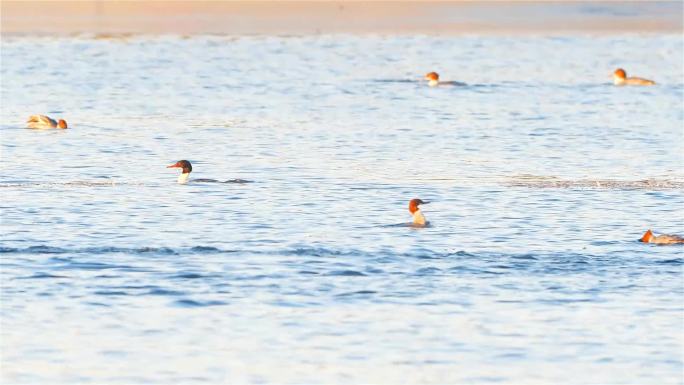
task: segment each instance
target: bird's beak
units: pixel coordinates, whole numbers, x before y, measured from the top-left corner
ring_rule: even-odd
[[[422,204],[428,204],[431,202],[427,201],[423,201]]]
[[[181,167],[177,164],[179,163],[175,163],[171,165],[169,165],[165,168],[179,168]]]

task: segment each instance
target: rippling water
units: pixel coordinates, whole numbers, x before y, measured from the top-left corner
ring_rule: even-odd
[[[1,279],[2,383],[542,383],[681,384],[684,367],[682,248],[645,245],[636,241],[647,228],[666,233],[683,233],[684,138],[682,36],[656,35],[537,37],[420,37],[331,35],[306,37],[136,36],[109,39],[5,37],[2,42],[2,86],[0,188],[2,198]],[[248,179],[250,184],[175,184],[178,171],[164,167],[180,159],[193,161],[193,178]],[[24,130],[24,119],[37,112],[67,119],[71,128],[65,131]],[[658,87],[613,88],[609,74],[619,65],[634,75],[656,79]],[[411,220],[405,206],[413,196],[433,201],[423,209],[432,226],[424,229],[394,226]],[[467,87],[429,88],[417,79],[434,69],[446,80],[466,81]]]

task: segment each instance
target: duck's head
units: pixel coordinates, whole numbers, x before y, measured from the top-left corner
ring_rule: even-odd
[[[623,81],[626,79],[627,75],[625,70],[621,68],[617,68],[613,73],[613,78],[615,83],[618,83]]]
[[[649,243],[652,238],[653,238],[653,234],[651,230],[649,228],[644,235],[639,240],[640,242]]]
[[[429,81],[428,82],[429,86],[437,86],[439,83],[439,74],[435,72],[430,72],[425,75],[425,79]]]
[[[67,123],[64,119],[59,119],[58,122],[58,127],[61,129],[66,129],[68,128]]]
[[[192,166],[190,162],[186,160],[180,160],[175,163],[168,166],[166,167],[169,168],[181,168],[182,170],[182,174],[189,174],[192,170]]]
[[[430,72],[425,75],[425,79],[429,81],[438,81],[439,79],[439,74],[435,72]]]
[[[419,205],[428,203],[430,202],[423,201],[420,199],[416,199],[418,198],[410,200],[408,208],[410,213],[413,214],[417,211],[419,210]]]

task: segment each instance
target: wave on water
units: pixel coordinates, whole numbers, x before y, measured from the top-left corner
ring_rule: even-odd
[[[566,262],[570,261],[588,263],[592,258],[605,259],[605,256],[599,256],[591,254],[560,252],[556,253],[504,253],[493,251],[469,252],[462,250],[434,250],[423,248],[406,251],[399,251],[390,249],[370,250],[346,249],[338,249],[322,247],[300,246],[270,249],[226,249],[208,246],[200,246],[173,248],[169,247],[146,247],[132,248],[111,246],[78,248],[64,248],[40,245],[21,248],[0,246],[0,254],[58,254],[93,254],[97,255],[116,254],[145,255],[184,255],[197,254],[201,255],[224,254],[276,255],[285,256],[330,257],[346,258],[351,257],[383,257],[429,259],[435,259],[462,258],[485,261],[489,260],[534,261],[551,258]],[[684,263],[684,259],[676,258],[661,262],[679,264]],[[641,244],[636,239],[632,243]]]
[[[190,291],[178,289],[174,282],[204,282],[216,285],[224,291],[227,280],[235,286],[273,285],[276,290],[283,281],[293,277],[330,280],[360,280],[365,282],[382,276],[401,274],[412,278],[450,276],[486,277],[539,274],[563,275],[597,271],[612,266],[636,265],[659,269],[668,274],[680,274],[684,259],[667,254],[662,257],[642,257],[626,258],[624,253],[610,253],[606,255],[561,252],[541,253],[505,253],[493,251],[475,252],[421,249],[402,251],[387,249],[366,251],[354,249],[345,250],[322,247],[289,247],[261,250],[257,249],[235,250],[204,246],[178,248],[158,247],[128,248],[114,247],[64,248],[41,245],[24,248],[0,247],[0,255],[4,266],[15,268],[29,267],[29,271],[22,270],[14,279],[34,281],[56,281],[71,280],[86,272],[93,275],[93,282],[103,282],[94,294],[99,296],[114,297],[129,295],[145,295],[178,297],[171,306],[188,307],[201,307],[227,304],[213,301]],[[150,274],[150,279],[159,279],[165,284],[136,286],[106,283],[129,273]],[[200,259],[213,262],[237,264],[243,268],[219,271],[214,269],[206,270],[194,264],[198,259],[189,256],[199,254]],[[345,289],[339,294],[346,299],[374,297],[374,291]],[[190,265],[177,266],[187,258],[195,262]],[[35,264],[26,263],[38,259]],[[47,255],[46,259],[36,256]],[[249,269],[243,267],[247,262]]]
[[[584,189],[626,190],[634,190],[638,189],[651,190],[684,189],[684,181],[673,179],[650,179],[626,181],[622,180],[598,179],[565,180],[554,177],[549,177],[529,175],[520,175],[509,179],[507,185],[513,187],[540,188]]]
[[[222,250],[217,248],[204,246],[198,246],[187,248],[174,249],[165,247],[147,247],[135,248],[113,247],[94,247],[69,249],[42,245],[37,245],[24,248],[0,247],[0,254],[114,254],[118,253],[137,254],[145,254],[174,255],[188,253],[200,254],[221,253],[233,253],[239,250]]]
[[[370,79],[367,81],[382,83],[417,83],[426,82],[422,80],[404,79]]]
[[[45,187],[49,188],[70,187],[106,187],[129,186],[142,186],[146,183],[138,182],[128,182],[122,181],[108,180],[106,181],[82,181],[60,182],[16,182],[0,183],[0,188],[34,187]]]
[[[312,247],[306,246],[267,250],[261,249],[224,249],[208,246],[197,246],[180,248],[158,247],[149,247],[131,248],[110,246],[100,247],[72,248],[65,248],[42,245],[36,245],[23,248],[7,247],[0,246],[0,254],[136,254],[159,255],[206,254],[221,254],[236,253],[262,255],[277,255],[323,257],[327,256],[338,257],[349,257],[375,255],[393,255],[398,257],[439,258],[445,258],[451,256],[475,257],[475,255],[462,251],[436,251],[423,249],[407,252],[397,252],[393,250],[386,250],[372,251],[333,249],[321,247]]]
[[[502,185],[508,187],[541,188],[570,189],[613,190],[669,190],[684,189],[684,180],[673,178],[654,178],[635,180],[587,179],[568,180],[552,176],[520,175],[501,179],[501,177],[460,179],[440,178],[416,179],[426,181],[454,181],[463,186],[467,185],[475,187],[482,186]],[[28,181],[0,182],[0,188],[25,188],[29,187],[52,188],[77,187],[108,187],[131,186],[150,186],[155,184],[142,182],[109,180],[103,181],[80,181],[58,182],[34,182]],[[254,181],[241,179],[233,179],[224,181],[211,179],[191,179],[194,183],[235,184],[247,184],[254,183]],[[360,187],[352,187],[353,190],[391,189],[394,187],[380,186],[364,186]],[[391,226],[404,226],[404,224],[397,224]]]
[[[241,179],[232,179],[223,181],[212,179],[191,179],[192,184],[193,183],[218,183],[229,184],[233,183],[238,184],[242,184],[253,183],[253,181]]]
[[[420,229],[427,228],[431,228],[432,226],[429,221],[424,225],[417,224],[410,222],[406,222],[404,223],[391,224],[380,226],[383,227],[403,227]]]
[[[153,184],[141,182],[106,180],[108,181],[81,181],[59,182],[14,182],[0,183],[0,188],[28,188],[26,187],[51,188],[78,187],[110,187],[133,186],[152,186]],[[254,181],[242,179],[232,179],[223,181],[211,179],[192,179],[190,184],[203,183],[228,184],[245,184],[254,183]]]

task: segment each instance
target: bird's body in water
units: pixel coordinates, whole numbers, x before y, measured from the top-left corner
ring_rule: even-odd
[[[440,81],[439,78],[439,74],[435,72],[430,72],[425,75],[425,80],[428,80],[428,84],[430,87],[434,87],[442,85],[443,86],[466,86],[466,84],[461,82],[451,81]]]
[[[181,168],[182,172],[179,176],[177,180],[178,184],[197,183],[249,183],[250,181],[239,179],[234,179],[225,181],[221,181],[213,179],[189,179],[189,176],[192,171],[192,166],[190,162],[186,160],[181,160],[177,162],[166,167],[169,168]]]
[[[418,227],[425,227],[430,223],[426,219],[419,207],[421,204],[425,204],[430,203],[420,200],[422,199],[414,199],[410,200],[408,209],[411,214],[413,218],[412,225]]]
[[[54,129],[52,128],[64,129],[68,128],[66,121],[62,119],[60,119],[57,121],[45,115],[33,115],[28,118],[27,123],[27,128],[38,129]]]
[[[648,86],[657,84],[654,81],[637,77],[627,77],[626,70],[619,68],[614,71],[613,76],[613,80],[614,84],[619,86],[626,85],[631,85]]]
[[[665,244],[684,244],[684,238],[678,235],[674,235],[664,234],[657,236],[653,235],[652,231],[649,228],[639,241],[646,243]]]

